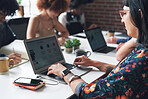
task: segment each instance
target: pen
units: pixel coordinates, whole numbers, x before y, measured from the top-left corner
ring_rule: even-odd
[[[13,52],[15,55],[15,51],[13,47]]]

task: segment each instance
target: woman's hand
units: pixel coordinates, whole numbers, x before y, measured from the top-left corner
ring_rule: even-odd
[[[74,64],[78,65],[89,66],[93,66],[92,63],[93,63],[91,59],[90,59],[84,55],[82,56],[77,57],[74,61]]]
[[[66,38],[64,37],[60,37],[59,36],[58,41],[60,45],[60,46],[64,45],[64,44],[66,40]]]
[[[90,25],[88,29],[90,29],[98,27],[99,26],[95,24],[91,24],[93,25]]]
[[[51,65],[48,69],[48,71],[47,75],[52,74],[52,73],[58,76],[62,77],[62,73],[61,72],[67,68],[62,65],[63,64],[58,63],[56,64]]]
[[[92,60],[87,57],[83,55],[84,56],[80,56],[75,59],[74,64],[78,65],[89,66],[93,66],[97,68],[101,71],[102,71],[106,72],[107,68],[113,68],[116,66],[109,64],[103,62],[97,61]]]
[[[118,51],[125,43],[121,43],[117,46],[116,50]]]
[[[110,37],[106,39],[106,43],[110,43],[117,44],[117,38],[114,37]]]
[[[9,55],[8,56],[9,59],[13,59],[14,61],[15,62],[10,65],[15,65],[20,63],[22,61],[21,54],[15,53],[13,53]]]

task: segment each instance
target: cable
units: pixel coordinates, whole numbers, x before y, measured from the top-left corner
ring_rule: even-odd
[[[58,85],[59,83],[59,82],[56,84],[46,83],[45,81],[45,84],[50,85]]]
[[[50,80],[57,83],[54,84],[50,83],[46,83],[45,81],[45,84],[50,85],[58,85],[60,82],[56,80],[51,79],[47,79],[47,78],[40,76],[38,76],[35,78],[42,79]]]

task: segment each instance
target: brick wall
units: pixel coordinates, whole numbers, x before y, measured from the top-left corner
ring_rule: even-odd
[[[126,31],[123,23],[121,23],[121,19],[119,15],[119,9],[122,9],[123,5],[123,0],[94,0],[94,2],[90,4],[87,4],[85,7],[86,22],[87,26],[91,24],[92,23],[98,24],[99,27],[103,30],[114,30],[118,32],[126,33]]]

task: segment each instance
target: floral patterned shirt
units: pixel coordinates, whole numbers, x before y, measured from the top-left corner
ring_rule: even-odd
[[[143,48],[141,45],[139,45],[124,59],[110,72],[108,76],[103,79],[98,79],[91,83],[90,84],[84,83],[80,85],[78,93],[79,93],[79,97],[86,99],[91,99],[89,98],[96,99],[94,98],[103,99],[125,99],[138,99],[136,98],[144,99],[148,99],[148,59],[148,49]]]

